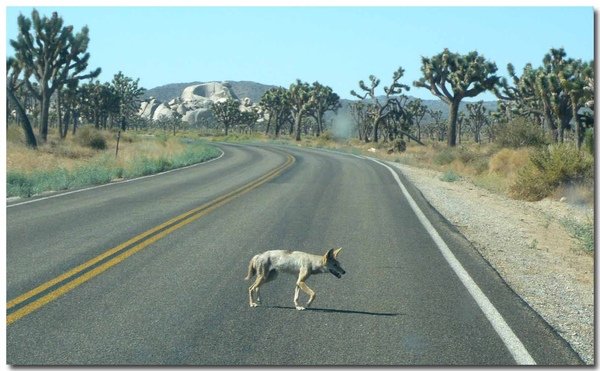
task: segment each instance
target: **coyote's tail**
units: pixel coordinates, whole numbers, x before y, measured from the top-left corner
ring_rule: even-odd
[[[253,277],[256,273],[256,269],[255,264],[256,256],[254,256],[250,261],[249,263],[247,277],[246,275],[245,280],[248,280]]]

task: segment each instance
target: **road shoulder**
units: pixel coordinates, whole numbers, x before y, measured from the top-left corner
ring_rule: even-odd
[[[579,354],[588,365],[594,363],[594,258],[577,247],[576,242],[559,222],[564,216],[593,220],[593,210],[585,210],[562,203],[546,200],[537,204],[509,199],[482,189],[465,180],[450,183],[440,180],[441,173],[433,170],[416,168],[401,164],[387,162],[397,168],[419,189],[430,204],[434,207],[463,234],[511,287],[519,295],[555,329]]]

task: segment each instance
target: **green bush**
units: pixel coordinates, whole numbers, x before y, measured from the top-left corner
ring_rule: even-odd
[[[548,144],[547,139],[541,127],[530,122],[522,118],[516,118],[505,124],[499,126],[496,135],[495,143],[501,148],[539,147]]]
[[[579,245],[584,251],[588,252],[592,252],[595,250],[594,231],[594,224],[590,222],[586,223],[578,222],[573,219],[567,218],[563,218],[560,222],[567,230],[569,234],[577,240]]]
[[[537,149],[531,154],[529,163],[519,171],[515,183],[510,188],[511,195],[516,198],[532,201],[540,200],[550,195],[559,185],[593,184],[594,174],[594,160],[589,154],[577,150],[574,146],[566,144],[553,145]]]
[[[454,171],[451,170],[447,171],[439,178],[439,179],[445,182],[453,182],[457,181],[461,179],[460,175],[456,174]]]
[[[80,145],[98,150],[104,150],[108,148],[106,139],[100,131],[91,126],[84,126],[77,131],[76,138],[77,141]]]
[[[7,196],[12,197],[16,196],[23,197],[31,197],[33,194],[33,183],[32,179],[25,174],[20,172],[9,171],[7,174]]]

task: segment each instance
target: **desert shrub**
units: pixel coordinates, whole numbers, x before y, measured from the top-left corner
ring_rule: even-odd
[[[461,179],[460,175],[456,174],[454,171],[450,170],[447,170],[439,179],[445,182],[453,182],[457,181]]]
[[[333,132],[329,131],[330,130],[326,130],[321,133],[320,138],[324,140],[329,141],[334,139],[334,135]]]
[[[471,173],[479,174],[488,170],[488,157],[489,155],[482,151],[461,146],[452,148],[450,147],[444,148],[438,151],[433,157],[432,161],[434,164],[443,166],[452,164],[453,167],[459,171],[467,169]]]
[[[77,131],[76,140],[80,145],[98,150],[105,150],[107,147],[107,143],[106,139],[102,133],[98,130],[91,126],[84,126]]]
[[[13,171],[9,171],[7,174],[7,196],[11,197],[15,196],[26,197],[31,197],[33,194],[33,184],[32,179],[25,174],[25,173]]]
[[[516,198],[532,201],[540,200],[550,195],[558,187],[562,185],[587,184],[593,184],[594,172],[594,164],[593,157],[586,153],[577,150],[574,146],[566,144],[562,144],[539,148],[531,153],[529,162],[519,171],[515,182],[510,188],[511,195]]]
[[[456,158],[456,151],[454,148],[446,147],[448,148],[444,148],[439,151],[434,155],[432,160],[434,164],[439,165],[446,165],[452,163]]]
[[[578,241],[578,245],[586,252],[593,252],[595,249],[594,228],[594,224],[591,222],[579,222],[573,219],[569,218],[564,218],[560,220],[561,224],[567,229],[568,233]]]
[[[489,161],[489,172],[508,176],[515,174],[529,162],[529,149],[525,148],[515,149],[503,148],[492,156]]]
[[[402,139],[396,139],[394,142],[394,149],[399,152],[405,152],[407,148],[407,142]]]
[[[516,118],[505,124],[501,125],[497,130],[495,143],[500,147],[516,148],[523,147],[538,147],[548,144],[547,139],[541,127],[523,118]]]

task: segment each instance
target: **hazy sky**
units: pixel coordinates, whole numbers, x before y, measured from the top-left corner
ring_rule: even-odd
[[[102,67],[101,81],[109,81],[118,70],[133,78],[139,78],[142,87],[151,88],[169,83],[198,81],[245,80],[288,87],[297,78],[307,82],[317,81],[330,86],[343,98],[349,98],[351,89],[358,90],[358,81],[374,74],[382,80],[381,89],[390,82],[393,72],[401,65],[406,71],[400,82],[411,86],[410,95],[426,99],[434,98],[426,89],[412,87],[412,82],[420,77],[421,56],[433,56],[447,47],[454,52],[465,53],[475,50],[497,64],[500,75],[507,76],[506,65],[511,61],[519,72],[528,61],[539,67],[545,54],[553,47],[564,47],[568,57],[592,60],[594,56],[594,13],[592,7],[297,7],[40,7],[40,13],[49,17],[54,10],[78,31],[86,24],[90,30],[90,68]],[[6,12],[6,53],[11,56],[12,48],[7,41],[17,36],[17,18],[20,13],[30,17],[32,7],[7,7]],[[494,99],[491,93],[476,98]]]

